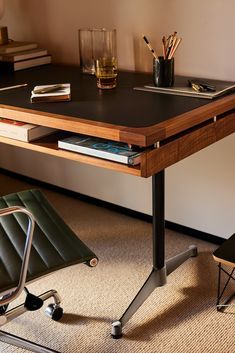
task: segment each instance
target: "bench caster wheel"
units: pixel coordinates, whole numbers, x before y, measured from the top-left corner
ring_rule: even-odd
[[[61,319],[63,315],[63,310],[59,305],[55,304],[49,304],[45,311],[45,314],[52,319],[52,320],[57,321]]]
[[[118,339],[122,337],[122,325],[120,321],[116,321],[112,323],[111,335],[113,337],[111,338]]]

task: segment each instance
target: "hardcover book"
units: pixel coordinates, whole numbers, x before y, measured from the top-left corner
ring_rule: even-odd
[[[14,139],[26,142],[29,142],[37,139],[44,136],[54,133],[57,129],[42,126],[30,124],[18,121],[2,118],[0,118],[0,136]]]
[[[119,162],[124,164],[135,165],[139,164],[141,160],[141,156],[140,151],[135,151],[125,143],[121,143],[108,140],[81,135],[74,135],[72,136],[58,141],[58,146],[59,148],[88,155],[105,159],[114,161]]]
[[[22,51],[15,53],[11,53],[0,55],[0,59],[1,61],[14,62],[30,59],[47,55],[48,54],[46,49],[42,49],[36,48],[37,49],[27,50]]]
[[[0,61],[0,70],[8,72],[12,72],[16,71],[33,67],[43,65],[52,63],[51,62],[51,55],[47,55],[39,57],[18,61],[13,62],[5,61]]]
[[[53,102],[66,101],[70,101],[71,99],[71,88],[69,83],[64,83],[60,84],[44,85],[35,86],[32,92],[31,93],[31,101],[32,103],[41,102]]]
[[[13,53],[21,51],[34,49],[38,47],[37,43],[31,42],[26,42],[12,41],[7,44],[1,45],[0,48],[0,54]]]

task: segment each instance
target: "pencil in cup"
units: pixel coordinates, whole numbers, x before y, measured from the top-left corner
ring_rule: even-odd
[[[175,34],[168,36],[167,40],[164,35],[162,38],[163,53],[163,57],[166,59],[172,59],[178,47],[182,40],[182,38],[179,38],[176,36],[177,32],[175,32],[173,33]]]
[[[143,38],[145,42],[147,45],[147,46],[152,54],[157,61],[158,59],[158,57],[156,53],[152,47],[146,36],[143,35]]]

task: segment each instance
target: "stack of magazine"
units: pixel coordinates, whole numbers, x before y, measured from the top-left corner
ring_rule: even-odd
[[[141,155],[140,150],[136,147],[132,147],[127,144],[93,137],[81,135],[74,135],[72,136],[58,141],[58,146],[59,148],[88,155],[101,158],[118,162],[125,164],[132,165],[136,165],[140,163],[141,159]]]

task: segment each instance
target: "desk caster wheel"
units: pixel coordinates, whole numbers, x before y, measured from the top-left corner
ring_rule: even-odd
[[[45,314],[53,320],[55,321],[59,321],[63,315],[63,310],[59,305],[55,304],[49,304],[45,311]]]
[[[122,325],[120,321],[116,321],[112,323],[111,335],[113,337],[111,338],[118,339],[122,337]]]

